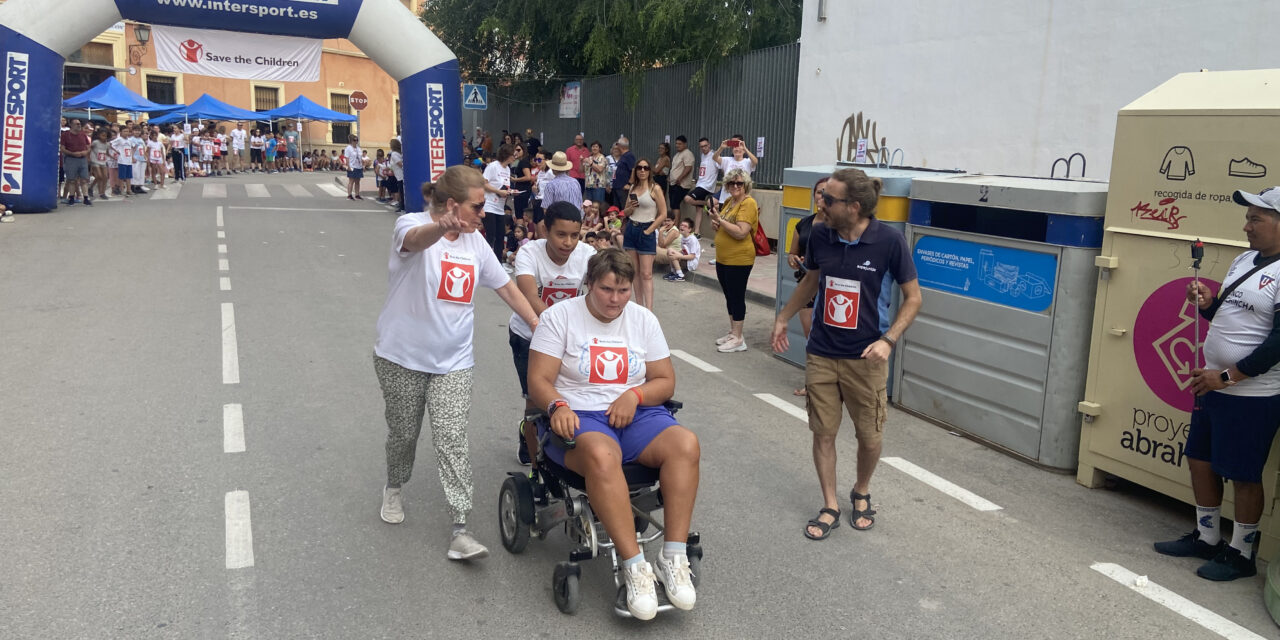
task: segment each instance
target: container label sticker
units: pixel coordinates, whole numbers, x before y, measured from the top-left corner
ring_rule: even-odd
[[[1038,313],[1046,312],[1053,304],[1057,265],[1057,256],[1050,254],[935,236],[924,236],[917,239],[913,254],[921,286]]]

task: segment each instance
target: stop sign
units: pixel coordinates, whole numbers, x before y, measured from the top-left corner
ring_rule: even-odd
[[[366,94],[361,91],[356,91],[349,95],[349,103],[352,109],[359,111],[364,110],[368,105],[369,100]]]

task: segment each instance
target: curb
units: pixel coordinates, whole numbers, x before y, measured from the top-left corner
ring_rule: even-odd
[[[767,294],[752,290],[748,288],[745,295],[746,300],[766,307],[772,310],[776,309],[776,296]],[[718,292],[720,289],[719,281],[714,277],[695,272],[686,272],[686,281],[693,282],[707,288],[713,289]]]

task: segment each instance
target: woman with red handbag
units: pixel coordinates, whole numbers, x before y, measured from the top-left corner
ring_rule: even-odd
[[[717,277],[725,297],[730,323],[730,332],[716,340],[717,350],[726,353],[743,351],[747,349],[742,333],[746,310],[745,297],[748,281],[757,253],[754,236],[759,226],[759,206],[750,195],[752,180],[748,172],[739,168],[727,172],[724,181],[724,187],[729,197],[718,209],[710,211],[712,225],[716,232],[715,240]]]

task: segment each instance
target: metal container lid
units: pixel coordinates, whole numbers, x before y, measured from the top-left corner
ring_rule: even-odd
[[[919,177],[911,182],[910,199],[925,201],[1089,217],[1104,217],[1108,188],[1108,182],[1009,176],[968,174],[948,177]]]
[[[788,168],[784,170],[784,186],[811,188],[820,178],[830,176],[834,171],[844,168],[855,168],[863,170],[868,176],[881,178],[883,185],[881,196],[896,197],[909,197],[912,180],[924,177],[938,177],[944,175],[961,175],[959,170],[940,170],[905,167],[880,167],[873,165],[863,165],[844,163]]]

